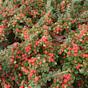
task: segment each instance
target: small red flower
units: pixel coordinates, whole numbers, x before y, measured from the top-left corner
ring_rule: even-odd
[[[69,81],[66,79],[64,79],[63,82],[65,84]]]
[[[21,67],[21,70],[26,74],[30,73],[29,72],[29,70],[24,67]]]
[[[20,49],[19,51],[18,49],[17,54],[21,54],[22,53]]]
[[[21,75],[23,74],[19,73],[19,77],[23,76]]]
[[[5,82],[4,87],[5,88],[11,88],[10,84],[6,84]]]
[[[16,32],[22,32],[17,28],[16,28]]]
[[[54,57],[54,54],[53,53],[49,53],[50,58],[51,57]]]
[[[24,39],[27,40],[29,39],[29,35],[27,30],[26,32],[24,27],[23,31],[24,29],[23,36],[24,34]]]
[[[52,19],[48,19],[46,20],[48,24],[52,24],[53,20],[52,22]]]
[[[42,62],[40,60],[39,65],[42,65]]]
[[[57,33],[61,32],[62,30],[62,28],[58,27],[57,28],[56,27],[54,31]]]
[[[77,56],[78,55],[79,47],[78,45],[73,43],[72,46],[73,44],[73,46],[72,50],[74,51],[74,56]]]
[[[72,50],[76,53],[78,52],[79,48],[77,44],[73,44],[73,46]]]
[[[14,43],[13,44],[13,45],[15,49],[18,45],[18,43],[16,42]]]
[[[0,25],[0,36],[2,34],[4,30],[4,26],[2,25]]]
[[[50,28],[46,25],[43,25],[43,29],[48,30]]]
[[[29,75],[28,76],[29,81],[30,80],[32,76],[36,73],[36,70],[31,70]]]
[[[44,36],[41,38],[41,42],[42,41],[46,43],[48,40],[46,36]]]
[[[18,64],[15,64],[15,69],[19,68],[18,67]]]
[[[15,63],[14,62],[14,59],[12,57],[10,60],[11,64]]]
[[[37,59],[38,58],[32,58],[27,61],[31,64],[34,65]]]
[[[85,29],[81,30],[80,31],[80,35],[79,33],[78,37],[81,38],[87,33],[87,30]]]
[[[40,41],[36,41],[35,44],[37,47],[39,45]]]
[[[71,74],[66,74],[62,77],[65,79],[68,79],[69,80],[71,76]]]
[[[61,84],[67,84],[67,83],[71,78],[71,74],[65,74],[63,77],[63,83]]]
[[[39,77],[35,77],[34,80],[35,84],[36,83],[39,81]]]
[[[30,86],[28,86],[28,88],[33,88]]]
[[[68,56],[71,56],[71,52],[69,50],[67,53]]]
[[[76,21],[76,18],[75,20],[72,20],[71,22],[73,25]]]
[[[34,0],[30,0],[30,3],[34,2]]]
[[[15,77],[14,76],[10,79],[15,80]]]
[[[25,47],[25,51],[28,53],[31,49],[31,45],[29,45]]]
[[[27,60],[28,59],[26,54],[22,54],[22,59]]]
[[[0,64],[0,72],[2,70],[2,66]]]
[[[84,58],[88,58],[88,54],[83,54],[82,57]]]
[[[24,86],[20,86],[19,88],[24,88]]]
[[[49,58],[49,62],[55,62],[54,58]]]
[[[33,88],[30,86],[28,86],[28,88]]]
[[[78,65],[76,67],[77,70],[79,70],[81,66],[82,65],[78,63]]]

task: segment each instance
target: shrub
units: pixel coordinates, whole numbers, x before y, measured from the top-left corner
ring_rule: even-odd
[[[87,19],[87,15],[85,15],[85,11],[87,12],[86,6],[87,8],[86,2],[88,1],[82,1],[84,2],[77,0],[72,1],[70,0],[54,0],[56,1],[50,0],[38,0],[21,0],[23,1],[17,0],[5,0],[7,1],[2,0],[2,3],[0,3],[0,8],[1,12],[0,17],[1,22],[0,23],[0,43],[1,41],[0,49],[1,47],[0,56],[0,86],[6,88],[14,88],[12,87],[19,88],[70,88],[87,88],[88,86],[87,79],[88,81],[88,48],[87,44],[88,36],[88,27],[86,17]],[[79,16],[77,13],[79,12],[82,11]],[[84,9],[81,8],[83,5]],[[80,2],[80,6],[78,5]]]

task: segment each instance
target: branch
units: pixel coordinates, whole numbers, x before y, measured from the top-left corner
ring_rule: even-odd
[[[69,69],[67,70],[62,72],[58,71],[52,74],[53,75],[45,78],[47,79],[52,78],[56,77],[54,78],[60,77],[64,74],[70,72]]]

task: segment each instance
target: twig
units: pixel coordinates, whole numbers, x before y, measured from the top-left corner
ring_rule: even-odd
[[[88,23],[88,20],[79,20],[78,19],[77,24],[82,23]]]
[[[54,78],[60,77],[64,74],[70,71],[68,70],[62,72],[58,71],[53,74],[51,74],[53,75],[45,78],[47,79],[51,78],[56,77]]]

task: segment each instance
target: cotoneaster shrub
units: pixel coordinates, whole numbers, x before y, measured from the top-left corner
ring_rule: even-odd
[[[87,12],[86,8],[87,7],[86,3],[87,1],[82,2],[77,0],[73,1],[69,0],[54,0],[56,1],[50,0],[29,0],[31,1],[25,0],[21,0],[23,1],[17,0],[5,0],[7,1],[2,0],[0,4],[0,35],[0,50],[1,48],[0,55],[0,87],[7,88],[87,88],[88,86],[88,81],[87,83],[88,77],[88,46],[87,42],[88,38],[88,23],[86,19],[87,17],[88,16],[83,13]],[[81,12],[82,11],[79,16],[76,12]],[[81,5],[85,7],[84,9],[81,8]]]
[[[52,88],[53,87],[59,86],[62,87],[66,86],[71,87],[72,85],[77,86],[84,87],[85,83],[86,83],[88,74],[87,69],[88,64],[86,64],[88,60],[87,59],[87,49],[86,45],[85,45],[85,47],[81,44],[86,44],[86,42],[86,41],[82,43],[79,43],[83,41],[82,39],[80,42],[80,39],[78,40],[79,37],[81,37],[81,31],[83,31],[83,29],[79,28],[80,32],[73,32],[68,36],[70,39],[67,38],[66,42],[60,45],[58,44],[55,45],[52,41],[52,39],[47,30],[46,30],[39,28],[33,28],[28,32],[29,34],[29,40],[24,40],[26,41],[21,44],[15,43],[13,44],[13,48],[10,48],[11,52],[9,59],[9,68],[8,65],[5,69],[4,65],[2,65],[4,69],[1,69],[1,72],[2,84],[4,80],[5,81],[11,85],[10,83],[14,80],[17,84],[19,86],[29,86],[33,88],[38,87],[47,86]],[[85,25],[79,25],[84,27],[87,32],[87,26]],[[87,37],[87,33],[86,31],[85,36],[83,33],[83,37],[85,38]],[[7,72],[6,70],[8,68]],[[10,75],[11,77],[8,76]],[[83,83],[80,83],[81,82]]]

